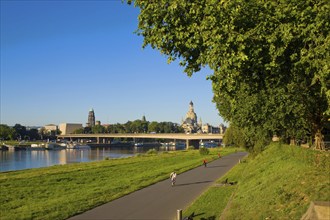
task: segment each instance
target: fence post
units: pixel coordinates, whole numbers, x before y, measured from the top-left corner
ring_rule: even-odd
[[[178,209],[180,210],[177,210],[177,220],[182,220],[182,209]]]

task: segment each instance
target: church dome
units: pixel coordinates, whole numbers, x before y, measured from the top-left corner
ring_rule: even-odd
[[[197,116],[195,112],[191,111],[189,111],[188,113],[187,111],[186,118],[186,119],[190,119],[194,121],[197,121]]]
[[[186,133],[188,132],[192,132],[192,133],[196,132],[201,129],[200,128],[197,122],[197,115],[194,111],[193,103],[192,100],[189,104],[189,109],[187,113],[186,112],[186,116],[185,120],[183,120],[182,126]]]

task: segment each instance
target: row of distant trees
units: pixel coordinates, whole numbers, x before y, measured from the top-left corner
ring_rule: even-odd
[[[35,128],[29,129],[28,129],[20,124],[16,124],[12,127],[9,126],[5,124],[0,124],[0,139],[3,140],[16,140],[21,141],[25,140],[26,141],[30,141],[48,139],[54,139],[56,135],[56,134],[60,134],[60,130],[54,131],[46,131],[43,127],[39,130]]]
[[[91,127],[85,127],[74,131],[75,134],[88,134],[92,133],[96,134],[103,133],[166,133],[183,133],[184,131],[182,127],[179,124],[171,122],[157,122],[155,121],[151,122],[143,120],[137,120],[133,121],[129,121],[123,124],[119,123],[107,126],[98,125]],[[45,128],[37,129],[36,128],[28,129],[20,124],[16,124],[12,127],[5,124],[0,124],[0,140],[6,140],[31,141],[36,140],[55,139],[57,134],[58,135],[61,133],[59,129],[52,131],[45,130]]]
[[[74,133],[77,134],[92,133],[96,134],[103,133],[183,133],[184,131],[182,127],[179,124],[171,122],[157,122],[155,121],[151,122],[143,120],[136,120],[134,121],[129,121],[124,124],[116,123],[118,124],[113,124],[108,126],[96,125],[92,127],[86,127],[75,130]]]

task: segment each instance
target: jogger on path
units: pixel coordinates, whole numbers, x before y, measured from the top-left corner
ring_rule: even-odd
[[[205,168],[206,166],[207,168],[207,162],[205,158],[203,162]]]
[[[176,181],[176,177],[177,175],[175,171],[171,173],[170,176],[171,181],[171,185],[174,186]]]

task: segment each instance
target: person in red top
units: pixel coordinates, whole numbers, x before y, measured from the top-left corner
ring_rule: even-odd
[[[205,158],[203,162],[205,168],[206,166],[207,168],[207,162]]]

